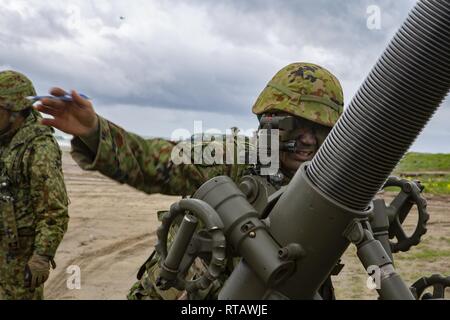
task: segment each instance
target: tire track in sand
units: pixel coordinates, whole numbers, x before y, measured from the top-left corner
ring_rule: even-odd
[[[56,273],[46,284],[45,289],[45,293],[46,299],[61,299],[74,298],[69,289],[67,289],[66,282],[70,275],[66,271],[67,267],[74,265],[79,266],[82,274],[82,286],[86,279],[95,279],[100,274],[104,272],[104,268],[110,266],[113,261],[120,261],[138,252],[143,252],[145,249],[150,254],[154,246],[156,231],[149,233],[145,233],[118,241],[99,249],[97,249],[82,253],[78,256],[71,259],[62,266],[58,266]],[[136,265],[136,272],[141,265]],[[111,255],[115,257],[104,258]],[[124,291],[124,298],[126,294]]]

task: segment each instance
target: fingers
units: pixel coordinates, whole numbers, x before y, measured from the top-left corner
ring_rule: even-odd
[[[56,119],[46,118],[43,119],[39,122],[43,125],[54,127],[61,130],[61,125],[60,127],[61,121],[61,117],[64,112],[64,110],[60,108],[61,109],[56,109],[45,105],[39,104],[33,107],[38,111],[43,113],[54,117]]]
[[[70,94],[72,97],[72,102],[65,101],[57,99],[45,98],[41,100],[42,104],[55,108],[62,108],[70,105],[74,106],[75,105],[84,108],[92,108],[92,105],[90,101],[81,97],[75,90],[72,90]],[[55,87],[50,89],[50,94],[56,97],[60,97],[68,94],[62,88]]]
[[[52,115],[50,116],[57,117],[63,114],[63,110],[50,107],[42,104],[39,104],[35,106],[35,108],[36,110],[45,114]]]
[[[90,107],[91,105],[91,104],[88,100],[84,99],[74,90],[72,90],[71,93],[73,101],[78,105],[84,107]]]
[[[35,289],[38,285],[38,281],[37,277],[33,275],[32,278],[31,285],[31,289]]]
[[[43,284],[44,282],[45,284],[45,275],[41,274],[36,277],[35,288],[37,288]]]
[[[58,124],[58,120],[54,119],[45,118],[40,121],[42,125],[44,125],[57,128],[57,129],[61,129],[60,128]]]
[[[50,92],[51,95],[58,96],[63,96],[68,93],[66,92],[62,89],[58,87],[54,87],[52,88],[51,88],[49,92]]]
[[[35,289],[42,285],[45,281],[46,280],[44,275],[42,274],[38,274],[32,277],[32,283],[31,288],[34,289]]]
[[[66,107],[67,106],[67,102],[61,100],[48,98],[45,98],[40,101],[41,103],[41,105],[43,105],[46,107],[48,107],[56,109],[62,109]]]
[[[25,268],[25,274],[24,281],[25,287],[30,288],[31,286],[32,277],[31,272],[28,266],[28,264]]]

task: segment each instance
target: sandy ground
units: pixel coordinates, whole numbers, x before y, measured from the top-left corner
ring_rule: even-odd
[[[63,159],[65,179],[70,201],[69,213],[70,217],[69,228],[58,250],[56,257],[57,268],[52,271],[50,278],[46,284],[46,299],[125,299],[128,290],[135,280],[138,269],[152,251],[155,240],[155,231],[158,226],[156,215],[157,211],[166,209],[179,198],[159,195],[147,195],[125,185],[121,185],[97,173],[82,171],[66,152]],[[68,273],[69,266],[79,266],[81,273],[81,289],[67,289],[67,283],[72,273]]]
[[[138,269],[152,251],[155,240],[155,231],[158,226],[156,215],[157,211],[166,209],[180,198],[160,195],[146,195],[127,186],[118,184],[96,173],[81,171],[66,152],[63,159],[66,182],[71,203],[69,228],[56,256],[57,267],[52,273],[46,284],[46,299],[125,299],[128,290],[134,282]],[[450,198],[434,196],[429,199],[429,212],[431,216],[429,230],[422,244],[408,252],[397,255],[396,265],[398,271],[409,285],[423,275],[430,275],[434,273],[445,273],[450,276]],[[365,271],[356,257],[354,248],[350,247],[344,256],[343,261],[346,265],[340,275],[334,278],[338,299],[376,299],[376,293],[366,288],[366,278]],[[81,289],[69,289],[67,283],[71,284],[71,266],[79,266],[81,273]]]

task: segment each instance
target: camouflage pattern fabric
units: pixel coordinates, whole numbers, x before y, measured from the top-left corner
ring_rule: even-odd
[[[26,99],[27,96],[32,96],[36,95],[35,90],[31,82],[27,77],[20,73],[10,70],[0,72],[0,107],[10,111],[17,112],[28,108],[32,106],[32,102]]]
[[[200,164],[185,164],[175,165],[170,159],[176,143],[162,139],[145,139],[125,130],[99,116],[99,126],[98,139],[86,139],[97,142],[90,144],[76,136],[72,141],[72,157],[84,170],[96,170],[116,181],[127,184],[144,192],[187,196],[192,194],[204,183],[215,176],[228,175],[236,182],[247,172],[249,165],[229,164],[204,165]],[[253,108],[253,112],[258,115],[283,112],[306,119],[325,126],[332,127],[343,112],[343,93],[339,82],[333,75],[323,68],[314,64],[296,63],[283,68],[266,87],[259,97]],[[192,299],[215,299],[227,276],[212,284],[210,288],[193,297],[186,297],[185,293],[174,289],[160,291],[154,284],[159,271],[159,256],[155,254],[145,263],[145,271],[131,289],[127,299],[166,299],[170,300],[187,298]],[[194,277],[204,266],[196,264],[189,272],[188,277]],[[175,226],[170,234],[172,238],[177,226]],[[284,179],[283,183],[288,183],[289,179]],[[233,261],[229,267],[231,273]]]
[[[4,228],[2,215],[0,215],[0,237],[2,241],[2,249],[0,253],[0,298],[5,299],[11,298],[20,299],[42,298],[42,288],[31,294],[28,289],[24,288],[24,267],[33,253],[53,258],[67,228],[68,220],[68,200],[61,167],[61,152],[53,136],[53,130],[38,123],[40,116],[37,112],[32,111],[23,124],[12,137],[9,133],[4,136],[0,137],[1,163],[2,175],[7,175],[12,184],[11,192],[14,199],[14,215],[19,237],[20,246],[18,252],[11,253],[5,248],[6,236],[3,232]]]
[[[0,300],[40,300],[44,298],[43,293],[43,285],[33,290],[26,287],[24,282],[25,276],[24,272],[26,264],[33,253],[34,241],[34,236],[19,237],[19,244],[22,249],[14,258],[8,257],[7,248],[2,246],[0,253]]]
[[[253,107],[253,113],[260,115],[266,113],[270,113],[285,112],[311,121],[325,126],[332,127],[343,112],[343,91],[338,79],[327,70],[317,65],[309,63],[294,63],[284,68],[278,72],[261,93]]]

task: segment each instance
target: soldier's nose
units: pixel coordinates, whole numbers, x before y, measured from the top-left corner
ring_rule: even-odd
[[[307,130],[309,131],[306,131],[302,134],[300,135],[298,139],[301,144],[305,145],[312,146],[317,144],[317,140],[313,132],[314,131]]]

